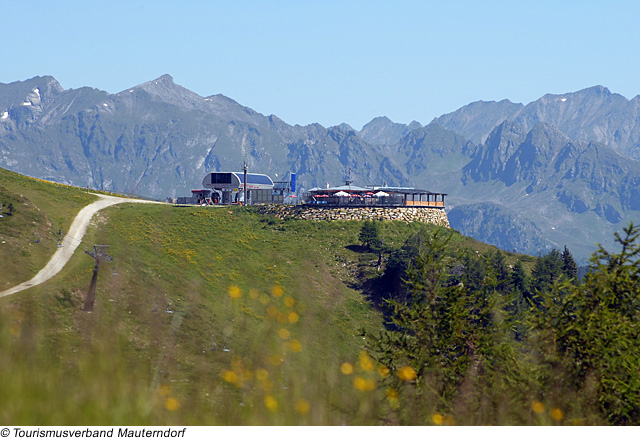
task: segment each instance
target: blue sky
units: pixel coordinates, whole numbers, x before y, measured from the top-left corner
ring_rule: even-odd
[[[5,83],[51,74],[66,88],[89,86],[115,93],[167,73],[179,84],[203,96],[221,93],[263,114],[274,114],[292,125],[318,122],[327,127],[345,122],[357,129],[375,117],[384,115],[397,122],[408,123],[414,119],[423,124],[473,101],[506,99],[527,104],[547,93],[568,93],[599,84],[630,99],[640,93],[640,2],[615,0],[599,1],[405,1],[283,1],[161,1],[38,1],[6,1],[0,10],[0,82]]]

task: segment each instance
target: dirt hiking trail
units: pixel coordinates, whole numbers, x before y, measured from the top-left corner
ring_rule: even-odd
[[[100,210],[113,205],[121,203],[164,203],[158,202],[109,196],[100,194],[96,194],[99,199],[80,210],[70,227],[62,242],[63,246],[58,248],[47,264],[31,279],[18,285],[4,291],[0,292],[0,298],[11,295],[43,283],[59,273],[69,260],[74,253],[76,249],[80,244],[90,222],[94,214]]]

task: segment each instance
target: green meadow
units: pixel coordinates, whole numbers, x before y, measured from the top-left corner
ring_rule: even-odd
[[[567,309],[548,308],[550,321],[521,305],[519,310],[491,264],[505,272],[518,265],[534,276],[542,259],[506,253],[444,228],[413,223],[379,222],[386,265],[392,266],[395,250],[407,249],[409,238],[448,236],[444,255],[432,242],[433,259],[421,251],[414,259],[434,262],[419,278],[407,271],[416,291],[428,291],[423,284],[433,275],[436,308],[383,310],[380,296],[391,279],[377,269],[378,255],[360,243],[361,222],[319,222],[275,219],[241,207],[208,208],[124,203],[96,213],[77,252],[57,276],[40,286],[0,299],[0,425],[290,425],[607,424],[598,399],[597,376],[585,376],[585,388],[566,379],[577,377],[556,347],[557,325]],[[32,277],[55,252],[59,229],[66,229],[77,212],[95,198],[82,189],[55,185],[0,170],[0,201],[5,206],[0,223],[0,284],[3,290]],[[100,261],[94,311],[81,311],[94,270],[93,245],[107,245],[111,261]],[[634,418],[634,409],[615,410],[624,425]],[[432,270],[457,255],[457,269]],[[548,295],[557,304],[577,293],[567,285],[561,299]],[[399,324],[410,330],[401,335]]]

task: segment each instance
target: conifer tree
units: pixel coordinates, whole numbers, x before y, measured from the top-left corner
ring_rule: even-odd
[[[380,236],[379,227],[379,222],[372,220],[366,220],[363,225],[360,232],[359,237],[360,242],[365,246],[372,252],[377,252],[381,249],[382,243]]]
[[[558,249],[553,248],[547,255],[538,258],[532,272],[532,288],[540,293],[544,293],[548,292],[552,289],[553,285],[560,277],[563,273],[563,267],[564,265],[561,254]]]
[[[566,245],[562,254],[563,266],[563,273],[568,279],[573,280],[577,280],[578,268],[576,263],[572,255]]]
[[[551,356],[546,364],[554,366],[548,370],[548,386],[566,387],[566,391],[577,390],[588,395],[599,407],[603,416],[609,423],[617,425],[636,425],[640,419],[640,346],[636,343],[640,337],[638,326],[640,318],[640,228],[631,224],[624,231],[626,235],[615,234],[616,240],[622,247],[619,253],[608,252],[601,245],[591,258],[589,270],[582,284],[574,285],[567,281],[557,284],[534,315],[534,329],[542,342],[539,351],[543,356]]]

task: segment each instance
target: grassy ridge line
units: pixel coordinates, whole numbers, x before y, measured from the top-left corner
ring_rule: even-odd
[[[0,222],[0,260],[4,262],[0,272],[0,291],[32,278],[47,262],[56,250],[60,239],[67,231],[78,212],[85,206],[97,200],[96,196],[74,187],[69,187],[19,175],[4,169],[0,169],[0,202],[3,206]],[[10,205],[14,212],[9,216]]]
[[[7,262],[0,270],[0,291],[30,279],[42,269],[57,249],[56,245],[66,233],[77,213],[85,206],[97,200],[96,194],[139,199],[138,197],[93,190],[89,193],[87,189],[22,175],[0,168],[0,202],[3,206],[0,215],[0,260]],[[13,211],[13,215],[9,215],[9,205]]]
[[[128,202],[145,203],[159,203],[132,199],[126,199],[107,196],[100,194],[100,199],[84,207],[78,214],[73,221],[67,233],[61,241],[57,250],[45,266],[31,279],[25,282],[4,291],[0,291],[0,297],[7,296],[24,290],[47,281],[58,273],[69,260],[77,248],[81,243],[88,225],[95,213],[107,207],[115,204]]]
[[[122,193],[118,193],[86,187],[81,187],[47,180],[21,174],[10,171],[0,167],[0,174],[3,178],[11,176],[16,177],[19,179],[25,179],[67,189],[71,189],[88,193],[107,195],[117,197],[121,197],[139,199],[145,199],[137,195]]]

